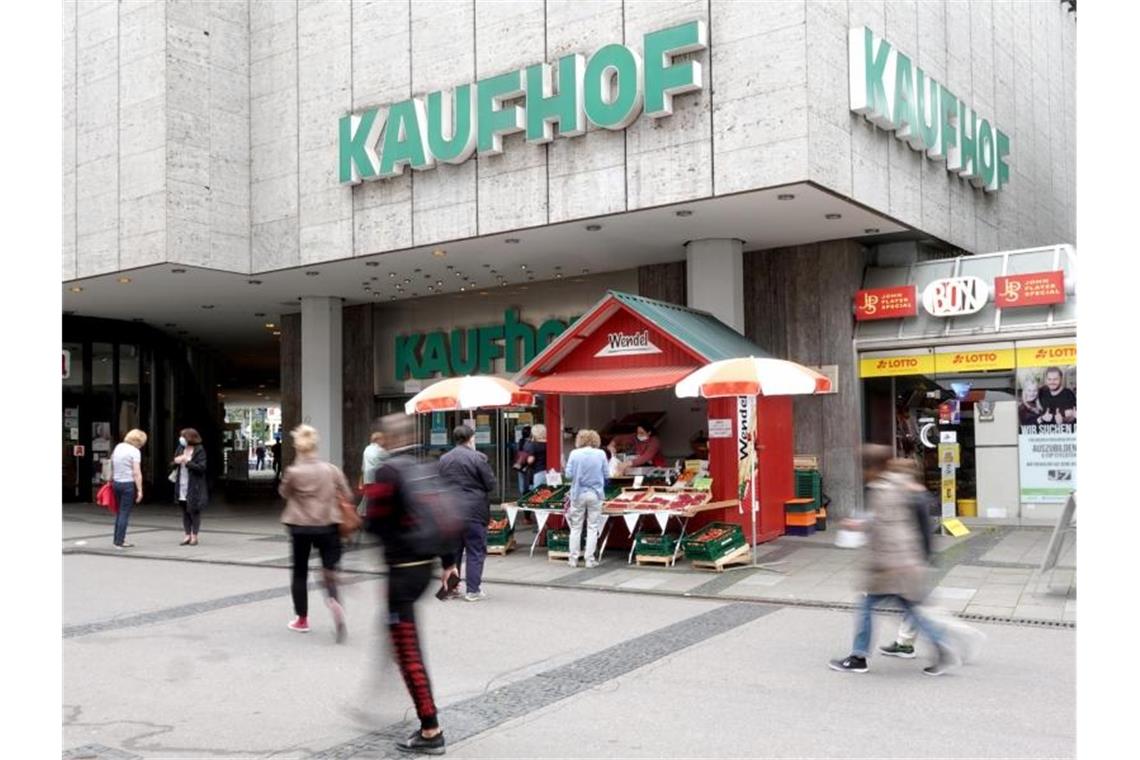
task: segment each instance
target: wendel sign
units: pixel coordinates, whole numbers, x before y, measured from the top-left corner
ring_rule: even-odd
[[[439,163],[462,164],[477,150],[480,156],[501,154],[503,136],[524,131],[527,141],[536,145],[553,141],[555,123],[560,137],[573,137],[585,134],[588,122],[599,128],[622,131],[643,114],[656,119],[673,114],[672,96],[702,89],[702,66],[697,60],[674,61],[674,57],[707,49],[707,27],[700,19],[644,35],[644,59],[634,50],[622,44],[608,44],[587,59],[580,53],[558,58],[556,78],[551,64],[539,63],[443,91],[439,90],[392,104],[384,113],[375,107],[341,117],[339,124],[339,182],[351,184],[401,175],[404,165],[420,171],[434,168]]]
[[[930,77],[907,56],[867,28],[861,27],[849,31],[849,66],[850,108],[881,128],[890,131],[916,151],[924,151],[929,158],[945,162],[947,170],[988,191],[998,191],[1009,182],[1008,156],[1010,149],[1009,137],[978,114],[945,86]]]

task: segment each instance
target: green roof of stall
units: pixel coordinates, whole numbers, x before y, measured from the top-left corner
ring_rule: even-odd
[[[636,312],[646,320],[691,348],[709,361],[746,357],[772,357],[769,353],[709,313],[641,296],[614,291],[609,291],[612,297]]]

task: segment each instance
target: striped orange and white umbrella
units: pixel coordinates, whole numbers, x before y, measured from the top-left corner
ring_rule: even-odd
[[[832,383],[826,376],[797,363],[780,359],[747,357],[716,361],[696,370],[678,383],[674,389],[678,397],[699,397],[710,398],[740,396],[807,395],[830,392]]]
[[[416,394],[404,406],[408,414],[534,404],[533,393],[522,390],[514,383],[508,380],[491,376],[466,376],[440,380]]]

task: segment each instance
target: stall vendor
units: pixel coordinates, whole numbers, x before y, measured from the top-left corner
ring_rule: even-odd
[[[616,436],[611,441],[608,448],[611,454],[615,455],[620,451],[632,454],[632,459],[627,460],[622,466],[622,470],[638,467],[663,467],[665,463],[665,458],[660,449],[660,441],[654,429],[649,424],[638,424],[634,436]]]

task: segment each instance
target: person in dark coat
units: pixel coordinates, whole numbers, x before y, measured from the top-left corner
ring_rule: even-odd
[[[184,531],[184,538],[180,545],[198,545],[201,511],[205,509],[208,501],[207,476],[207,459],[200,435],[193,427],[181,430],[179,441],[172,463],[171,479],[175,486],[175,497],[182,510]]]
[[[461,425],[452,430],[455,447],[441,458],[439,463],[440,475],[458,494],[465,521],[461,543],[456,560],[456,566],[466,554],[466,601],[479,601],[487,597],[481,588],[482,571],[486,555],[487,526],[490,518],[489,500],[498,485],[485,454],[475,450],[474,431],[466,425]]]

